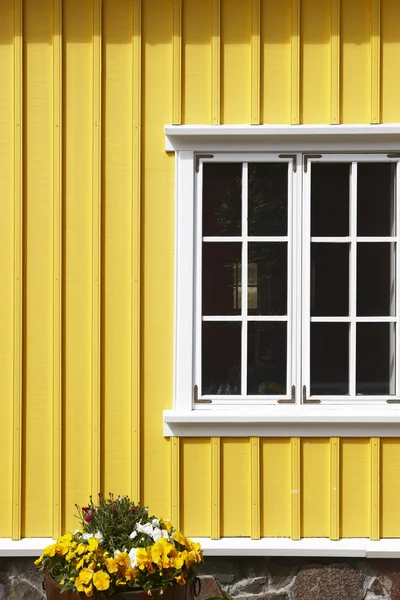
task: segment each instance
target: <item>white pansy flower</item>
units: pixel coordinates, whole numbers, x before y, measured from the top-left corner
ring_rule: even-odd
[[[130,535],[130,538],[134,539],[137,535],[137,531],[134,530]]]
[[[99,540],[99,544],[100,543],[103,541],[103,537],[101,533],[102,532],[97,531],[94,535],[93,537]]]
[[[161,532],[162,536],[163,537],[167,539],[169,538],[169,535],[167,530],[165,529],[164,528]]]
[[[152,526],[155,527],[159,527],[160,525],[159,520],[155,518],[152,521]]]
[[[138,549],[136,548],[132,548],[129,553],[130,564],[131,568],[133,568],[137,566],[136,554]]]
[[[145,523],[144,525],[140,524],[137,524],[136,526],[136,530],[140,533],[144,533],[151,537],[152,537],[153,531],[153,527],[151,523]]]
[[[152,536],[154,541],[156,542],[161,539],[162,535],[161,530],[159,527],[155,527],[153,531],[153,535]]]
[[[94,536],[90,533],[84,533],[81,537],[81,539],[86,540],[86,541],[90,538]]]

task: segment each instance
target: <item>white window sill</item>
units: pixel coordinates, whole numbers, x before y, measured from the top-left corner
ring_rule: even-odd
[[[399,539],[383,539],[375,542],[365,538],[347,538],[336,541],[325,538],[306,538],[296,541],[286,538],[263,538],[259,540],[252,540],[248,538],[223,538],[219,540],[212,540],[208,538],[196,538],[201,544],[205,556],[288,556],[311,557],[351,557],[374,558],[400,558],[400,552]]]
[[[278,437],[282,436],[317,437],[331,436],[346,437],[395,437],[400,435],[400,405],[385,407],[343,407],[269,406],[262,409],[238,409],[230,407],[224,410],[194,410],[187,412],[168,410],[164,411],[164,437],[187,437],[251,437]]]
[[[0,538],[0,557],[34,557],[38,558],[42,553],[43,549],[49,545],[55,542],[55,540],[48,538],[24,538],[20,540],[13,540],[10,538]]]

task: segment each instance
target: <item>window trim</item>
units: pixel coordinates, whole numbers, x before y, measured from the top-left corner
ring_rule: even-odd
[[[308,435],[315,436],[396,436],[400,434],[400,406],[331,406],[311,407],[299,405],[286,406],[266,405],[244,410],[243,406],[212,409],[206,404],[192,408],[194,359],[192,332],[194,315],[194,208],[196,152],[261,152],[276,153],[289,151],[302,153],[306,151],[346,153],[365,153],[396,152],[400,147],[400,124],[388,125],[352,125],[280,126],[260,125],[184,126],[165,125],[166,151],[175,151],[175,297],[174,400],[173,409],[164,411],[164,436],[201,436],[220,435],[247,436],[251,435],[268,436]],[[302,170],[304,165],[297,165]]]

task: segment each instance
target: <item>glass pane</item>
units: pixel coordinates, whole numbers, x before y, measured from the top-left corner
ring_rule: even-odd
[[[220,242],[203,242],[202,273],[202,315],[229,315],[240,314],[241,310],[241,255],[242,243]]]
[[[395,316],[395,243],[357,243],[357,316]]]
[[[349,200],[350,178],[350,167],[349,163],[313,163],[311,170],[311,236],[345,236],[349,235]]]
[[[248,322],[248,394],[255,395],[267,395],[286,394],[287,368],[287,324],[284,322]]]
[[[395,325],[392,323],[357,323],[356,375],[356,393],[359,395],[390,395],[395,393]]]
[[[346,323],[311,323],[311,395],[349,395],[349,325]]]
[[[311,316],[348,316],[349,312],[349,244],[336,243],[312,243],[311,250]]]
[[[384,236],[395,235],[394,202],[394,166],[389,163],[358,163],[357,184],[357,236]]]
[[[288,188],[288,167],[287,163],[254,163],[248,165],[248,235],[287,235]]]
[[[285,315],[287,311],[287,243],[252,242],[248,244],[248,306],[249,314],[268,315]]]
[[[237,395],[241,393],[241,330],[242,324],[239,322],[203,322],[202,333],[202,395],[212,394],[225,395],[233,394]]]
[[[241,219],[242,167],[242,163],[205,163],[203,166],[203,236],[237,235],[241,235]]]

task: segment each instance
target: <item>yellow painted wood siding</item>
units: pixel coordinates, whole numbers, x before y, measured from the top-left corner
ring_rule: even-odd
[[[397,0],[73,0],[0,0],[0,419],[0,537],[53,536],[74,527],[74,502],[85,503],[91,492],[129,494],[165,517],[173,517],[190,536],[267,536],[382,537],[400,536],[400,498],[399,469],[400,439],[250,438],[167,440],[162,435],[162,409],[171,408],[173,377],[174,217],[174,157],[164,151],[163,127],[167,123],[371,123],[400,121],[400,11]]]

